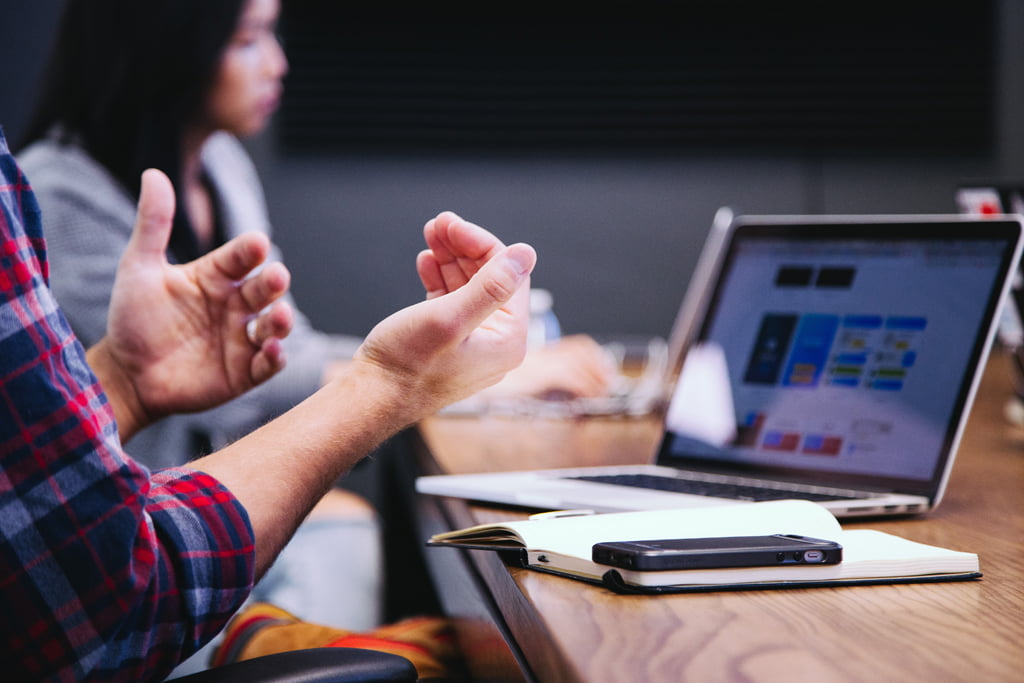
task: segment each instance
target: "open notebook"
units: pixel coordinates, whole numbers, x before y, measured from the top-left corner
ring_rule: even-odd
[[[978,555],[916,543],[891,534],[869,529],[843,530],[836,518],[823,508],[807,501],[789,500],[746,505],[728,504],[712,508],[638,511],[611,514],[562,517],[540,514],[538,519],[492,523],[435,535],[430,540],[429,545],[498,550],[504,552],[509,560],[526,567],[604,585],[620,592],[667,592],[745,588],[800,587],[903,582],[933,582],[980,578],[980,568]],[[776,533],[796,534],[835,541],[842,546],[842,561],[836,564],[785,563],[783,558],[771,565],[719,569],[683,569],[644,571],[603,565],[594,557],[593,546],[597,542],[647,539],[721,537]]]
[[[959,216],[809,216],[805,217],[739,217],[713,228],[671,338],[682,366],[668,407],[664,432],[655,463],[648,465],[421,477],[416,484],[420,492],[544,509],[638,510],[722,504],[723,499],[755,501],[796,498],[819,502],[839,517],[926,512],[940,501],[991,343],[999,309],[1020,256],[1022,226],[1019,217],[979,219]]]

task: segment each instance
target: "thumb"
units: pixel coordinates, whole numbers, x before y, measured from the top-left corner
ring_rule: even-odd
[[[536,264],[536,253],[532,247],[526,244],[519,243],[511,245],[490,259],[472,278],[469,282],[449,295],[461,310],[460,317],[470,329],[475,329],[491,314],[511,301],[528,277]],[[526,302],[525,295],[521,303],[524,310],[519,312],[525,315]]]
[[[135,225],[129,243],[126,248],[126,254],[131,252],[136,260],[165,259],[173,222],[175,207],[175,195],[173,185],[164,173],[156,169],[148,169],[142,174],[140,194]]]

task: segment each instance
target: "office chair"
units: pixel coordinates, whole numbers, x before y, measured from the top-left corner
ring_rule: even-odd
[[[229,664],[175,679],[169,683],[397,683],[418,681],[416,669],[409,660],[393,654],[363,649],[341,648],[319,648],[291,651],[268,655]]]

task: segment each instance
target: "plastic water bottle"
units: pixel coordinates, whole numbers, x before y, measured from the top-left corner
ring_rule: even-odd
[[[542,289],[530,289],[530,318],[527,342],[530,348],[539,347],[557,340],[561,337],[561,329],[560,324],[553,310],[553,297],[549,290]]]

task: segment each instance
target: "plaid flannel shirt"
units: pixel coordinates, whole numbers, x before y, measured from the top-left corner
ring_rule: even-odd
[[[254,570],[254,539],[244,508],[220,483],[207,475],[182,468],[152,473],[123,453],[111,406],[48,287],[48,269],[38,205],[0,130],[0,679],[13,681],[152,680],[162,678],[178,663],[215,635],[250,592]]]

